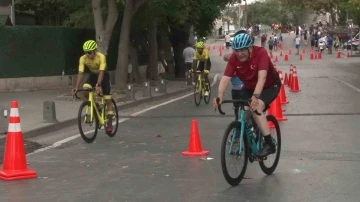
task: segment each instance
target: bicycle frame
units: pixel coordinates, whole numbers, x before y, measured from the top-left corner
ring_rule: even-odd
[[[204,94],[204,90],[202,85],[204,84],[202,82],[203,72],[199,71],[196,71],[197,75],[198,79],[197,77],[197,81],[199,84],[199,90],[202,92],[200,92],[203,97]]]
[[[94,116],[94,110],[95,108],[95,113],[97,116],[99,120],[99,125],[105,125],[105,108],[103,107],[100,109],[102,110],[100,113],[96,105],[95,99],[94,92],[89,90],[89,99],[88,99],[90,102],[90,120],[93,120]],[[101,101],[102,106],[105,106],[106,102],[105,104],[104,96],[103,98],[102,96]]]
[[[247,140],[250,146],[251,150],[251,156],[255,156],[254,154],[260,150],[261,146],[260,130],[256,135],[256,140],[255,137],[254,137],[252,132],[248,126],[246,119],[246,117],[250,111],[248,110],[243,109],[243,106],[241,106],[240,109],[240,115],[237,121],[241,124],[240,131],[239,153],[240,154],[241,154],[243,146],[242,141],[245,133],[247,136]],[[237,137],[236,138],[236,134],[233,133],[229,153],[231,153],[233,145],[234,142]]]

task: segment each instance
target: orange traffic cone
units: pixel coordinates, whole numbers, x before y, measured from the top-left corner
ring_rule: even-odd
[[[282,115],[282,110],[279,96],[277,96],[277,97],[270,105],[271,111],[270,109],[271,114],[275,116],[275,118],[279,121],[284,121],[288,119]]]
[[[338,48],[337,57],[337,58],[341,58],[340,48],[339,50]]]
[[[311,48],[310,55],[310,60],[313,60],[314,58],[314,54],[312,49]]]
[[[288,83],[289,84],[288,87],[291,87],[292,77],[294,69],[294,66],[290,66],[289,80]]]
[[[36,178],[36,171],[31,169],[27,169],[27,164],[24,145],[23,136],[21,129],[20,120],[17,101],[12,101],[11,105],[8,130],[7,134],[4,154],[2,170],[0,170],[0,179],[8,181],[13,180],[19,180],[23,179]]]
[[[282,75],[282,71],[279,70],[279,76],[282,83],[280,90],[279,96],[280,98],[280,103],[283,104],[288,104],[289,102],[287,101],[285,92],[283,79]]]
[[[278,57],[276,55],[275,58],[274,62],[278,62]]]
[[[281,49],[280,56],[283,56],[283,53]]]
[[[298,59],[303,60],[302,54],[300,54],[300,58]]]
[[[288,55],[286,50],[285,54],[284,61],[288,61]]]
[[[285,73],[284,84],[285,86],[289,86],[289,80],[288,75],[289,74]]]
[[[190,138],[188,148],[188,150],[183,152],[182,153],[183,156],[201,156],[208,155],[210,151],[206,151],[202,149],[202,146],[200,136],[198,130],[197,122],[196,120],[192,120],[192,122],[190,134]]]
[[[322,59],[322,53],[320,51],[318,54],[318,59]]]
[[[301,91],[299,88],[298,79],[296,70],[295,70],[292,77],[291,83],[291,87],[289,91],[292,92],[297,92]]]

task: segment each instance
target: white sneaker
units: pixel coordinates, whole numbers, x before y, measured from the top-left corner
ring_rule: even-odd
[[[207,91],[205,91],[204,96],[209,96],[209,92]]]

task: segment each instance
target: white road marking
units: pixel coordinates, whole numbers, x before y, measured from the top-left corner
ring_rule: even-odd
[[[333,77],[328,77],[331,78],[340,82],[346,85],[359,93],[360,93],[360,89],[347,82],[337,78]]]
[[[82,136],[79,134],[76,135],[72,136],[56,142],[53,144],[49,146],[42,148],[36,150],[28,154],[27,155],[27,156],[52,149],[60,146],[63,144],[73,140]],[[175,98],[165,102],[153,106],[137,112],[129,116],[135,117],[142,114],[154,109],[158,108],[162,106],[166,105],[193,95],[193,91],[192,93],[187,94],[180,97]],[[212,86],[214,86],[217,82],[218,74],[216,74],[211,85]],[[122,118],[117,122],[121,123],[126,121],[130,119],[131,118]],[[94,130],[91,130],[84,133],[86,134],[84,135],[94,132]]]

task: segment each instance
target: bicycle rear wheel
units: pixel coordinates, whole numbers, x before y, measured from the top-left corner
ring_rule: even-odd
[[[109,132],[106,132],[106,133],[109,137],[113,137],[115,136],[118,129],[119,124],[119,120],[118,111],[116,103],[114,99],[112,99],[113,110],[114,114],[112,122],[112,124],[116,124],[114,125],[113,126],[113,131]]]
[[[194,97],[195,105],[198,106],[200,105],[202,97],[202,89],[200,88],[201,86],[200,87],[200,82],[197,81],[194,87]],[[198,96],[200,97],[197,97]]]
[[[99,121],[94,108],[91,105],[90,101],[84,101],[80,106],[78,114],[78,126],[80,134],[83,140],[88,143],[92,143],[95,139],[96,138],[98,129]],[[82,128],[82,123],[88,124],[89,125],[95,128],[92,130],[84,131],[83,126]],[[93,116],[91,121],[90,119],[91,107],[93,111]],[[84,108],[85,110],[85,114],[83,117],[82,112]]]
[[[270,175],[274,172],[278,164],[280,156],[281,150],[281,135],[280,128],[278,122],[274,116],[272,115],[268,115],[266,116],[268,123],[271,122],[274,127],[274,131],[277,133],[275,134],[276,135],[272,134],[271,135],[275,144],[276,148],[275,158],[273,164],[269,163],[269,167],[266,165],[264,164],[268,164],[267,161],[271,162],[270,160],[273,154],[268,156],[267,155],[266,163],[263,161],[259,161],[259,164],[261,169],[265,174]],[[274,136],[276,137],[276,139],[275,141]]]
[[[221,153],[221,164],[222,170],[224,177],[229,184],[233,186],[237,186],[242,180],[245,174],[247,167],[248,161],[249,149],[247,139],[245,135],[243,137],[242,144],[242,148],[241,155],[239,155],[239,143],[233,143],[232,150],[229,154],[230,148],[231,143],[230,145],[231,139],[232,141],[232,135],[237,135],[234,137],[240,136],[240,125],[241,124],[236,121],[234,121],[230,123],[225,132],[222,140]],[[239,160],[240,157],[244,157],[244,164],[241,169],[241,173],[235,175],[234,177],[229,174],[228,167],[226,164],[226,156],[230,156],[232,159]],[[229,141],[229,136],[230,138],[230,143]],[[236,131],[236,133],[234,132],[232,131]],[[229,148],[226,147],[229,146]],[[238,162],[235,163],[238,164]]]

